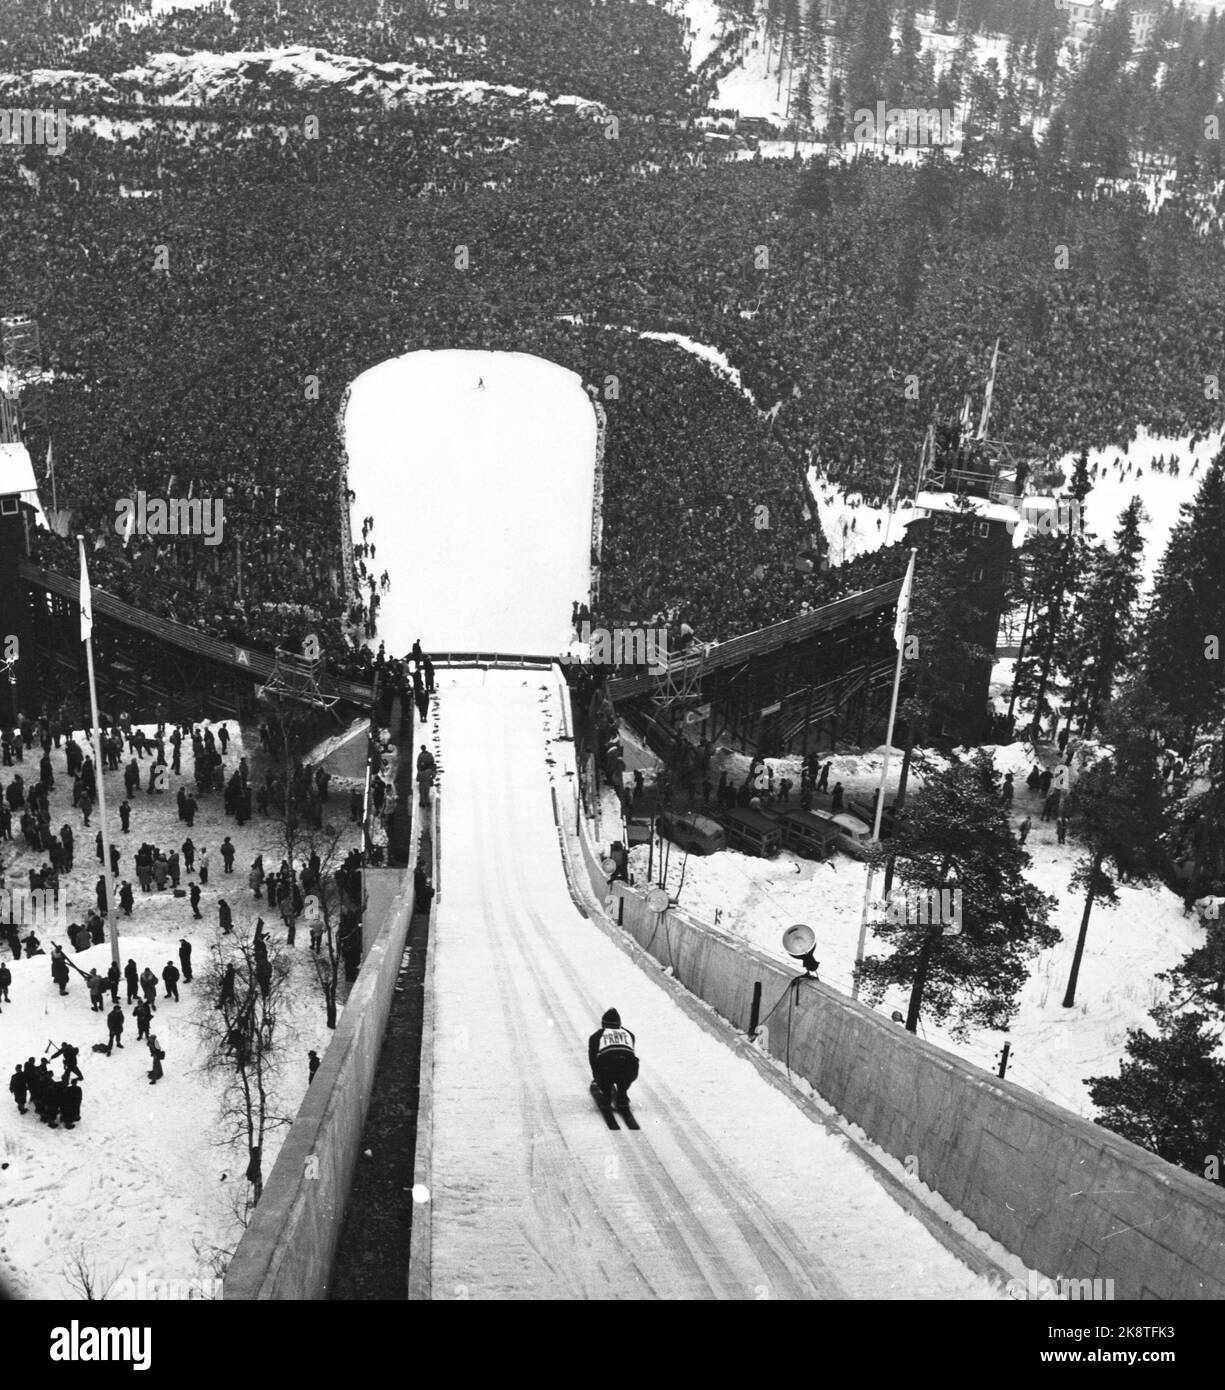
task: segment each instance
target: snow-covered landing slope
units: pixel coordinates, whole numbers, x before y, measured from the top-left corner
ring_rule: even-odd
[[[433,1298],[714,1298],[718,1299],[989,1298],[995,1293],[894,1202],[858,1157],[680,1010],[572,904],[565,881],[549,784],[549,732],[559,724],[554,680],[532,672],[443,672],[440,691],[441,873],[436,932],[432,1278]],[[589,1097],[585,1039],[611,1005],[637,1035],[643,1073],[632,1094],[642,1131],[609,1132]]]
[[[372,368],[354,382],[346,418],[354,540],[360,542],[362,517],[374,515],[375,558],[367,563],[377,577],[386,568],[392,586],[379,611],[379,633],[391,654],[404,655],[418,636],[427,652],[477,650],[550,655],[564,652],[571,640],[571,603],[588,598],[596,423],[592,406],[576,373],[528,354],[454,350],[410,353]]]

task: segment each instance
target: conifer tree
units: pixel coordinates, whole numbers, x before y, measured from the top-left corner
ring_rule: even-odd
[[[1032,955],[1057,943],[1061,935],[1047,920],[1055,902],[1026,878],[1024,870],[1031,860],[1013,835],[989,754],[980,751],[970,760],[954,759],[946,768],[929,771],[906,816],[895,825],[896,877],[893,900],[903,908],[878,913],[871,930],[892,949],[888,955],[865,957],[861,975],[867,995],[875,1001],[891,986],[908,985],[911,991],[906,1027],[914,1033],[921,1012],[961,1037],[974,1027],[1004,1028],[1014,1015]],[[913,909],[943,889],[960,891],[960,933],[950,933],[947,923],[917,920],[926,914]],[[873,852],[883,861],[887,848],[878,845]]]
[[[1090,575],[1071,627],[1071,652],[1075,657],[1070,710],[1083,716],[1082,733],[1090,737],[1116,682],[1130,671],[1141,580],[1140,564],[1144,543],[1139,529],[1147,518],[1140,499],[1136,495],[1121,514],[1112,549],[1101,547],[1092,551]]]
[[[1150,1011],[1158,1030],[1155,1035],[1136,1028],[1128,1031],[1127,1059],[1121,1063],[1118,1076],[1087,1078],[1090,1096],[1098,1111],[1096,1122],[1182,1168],[1220,1183],[1222,1179],[1221,1155],[1225,1154],[1225,1064],[1217,1055],[1221,1041],[1220,1027],[1197,1011],[1181,1011],[1166,1003]]]
[[[1211,464],[1192,504],[1183,506],[1179,522],[1174,527],[1158,571],[1144,627],[1142,667],[1153,690],[1180,722],[1182,747],[1190,748],[1197,730],[1220,724],[1222,709],[1222,664],[1225,660],[1225,544],[1225,455],[1222,451]]]
[[[1116,881],[1149,882],[1164,866],[1164,852],[1161,847],[1162,805],[1159,754],[1164,745],[1166,714],[1142,680],[1135,681],[1106,708],[1102,733],[1112,750],[1082,774],[1073,792],[1077,833],[1086,851],[1077,863],[1069,887],[1086,895],[1063,1007],[1074,1007],[1090,918],[1094,905],[1118,906]]]
[[[1069,649],[1070,616],[1085,579],[1088,547],[1084,532],[1084,503],[1090,489],[1087,456],[1084,452],[1077,461],[1059,526],[1040,528],[1025,544],[1022,556],[1032,611],[1025,652],[1018,658],[1014,679],[1018,698],[1033,704],[1032,728],[1036,737],[1042,716],[1050,712],[1048,697],[1065,652]]]

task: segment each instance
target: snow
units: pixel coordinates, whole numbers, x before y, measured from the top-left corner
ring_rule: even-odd
[[[1094,1114],[1083,1081],[1090,1076],[1116,1074],[1129,1028],[1149,1028],[1148,1010],[1165,995],[1154,974],[1174,967],[1188,951],[1203,943],[1206,932],[1195,917],[1184,917],[1181,900],[1164,887],[1119,886],[1119,908],[1094,907],[1074,1008],[1061,1007],[1083,906],[1083,894],[1071,895],[1068,885],[1075,862],[1083,851],[1070,834],[1064,847],[1057,844],[1054,824],[1040,822],[1041,801],[1024,786],[1031,764],[1026,744],[991,749],[998,771],[1015,773],[1014,824],[1028,814],[1033,822],[1026,846],[1033,860],[1026,877],[1058,900],[1050,918],[1064,940],[1035,957],[1020,997],[1018,1015],[1009,1031],[972,1030],[966,1040],[956,1040],[948,1030],[920,1023],[920,1035],[986,1069],[995,1070],[1004,1041],[1012,1042],[1008,1078],[1083,1117]],[[681,908],[701,921],[713,922],[779,959],[788,959],[780,941],[784,929],[804,921],[816,932],[820,979],[849,994],[867,877],[867,866],[840,853],[819,863],[784,852],[771,861],[727,851],[709,857],[685,856],[671,847],[666,882],[672,897],[679,895]],[[845,797],[870,802],[880,776],[880,750],[869,755],[835,755],[828,783],[843,782]],[[749,762],[742,755],[719,755],[711,779],[727,766],[730,780],[742,782]],[[886,1015],[907,1008],[907,991],[890,990],[876,1007]],[[788,775],[799,787],[798,758],[769,759],[777,778]],[[631,870],[639,883],[646,882],[647,848],[631,850]],[[603,843],[620,836],[619,817],[609,804],[603,820]],[[889,797],[895,789],[899,763],[890,758]],[[828,809],[828,799],[817,796],[817,809]]]
[[[1140,528],[1146,545],[1141,566],[1145,590],[1150,587],[1182,505],[1193,500],[1208,464],[1225,444],[1225,431],[1219,430],[1193,445],[1191,434],[1180,438],[1156,436],[1141,426],[1124,451],[1118,446],[1088,450],[1090,473],[1096,463],[1100,475],[1093,481],[1085,505],[1086,535],[1110,544],[1120,515],[1135,494],[1141,496],[1148,518]],[[838,565],[883,546],[887,533],[891,544],[901,540],[917,510],[900,505],[890,524],[887,506],[870,507],[859,489],[846,490],[815,467],[809,471],[809,483],[817,502],[822,529],[830,544],[831,564]],[[1152,464],[1157,456],[1168,460],[1173,456],[1179,460],[1179,475],[1154,471]],[[1007,520],[1017,515],[1008,509],[979,502],[979,512]],[[1027,521],[1018,520],[1013,534],[1014,546],[1020,547],[1032,531]],[[903,469],[900,496],[907,496],[916,476],[917,465]],[[1077,455],[1071,452],[1057,461],[1069,485]],[[1120,477],[1116,464],[1132,465],[1132,472]],[[1190,469],[1199,464],[1194,477]]]
[[[639,330],[630,326],[596,322],[590,318],[579,315],[558,315],[557,320],[592,327],[597,327],[608,331],[629,333],[641,340],[652,341],[673,345],[705,362],[715,374],[724,380],[756,409],[760,409],[752,393],[743,383],[740,371],[732,365],[726,355],[713,345],[701,342],[679,332],[647,330]]]
[[[432,1280],[434,1298],[993,1298],[1001,1293],[954,1258],[917,1219],[905,1214],[844,1139],[827,1132],[660,991],[593,923],[579,916],[567,892],[550,794],[549,763],[563,764],[556,682],[533,672],[450,672],[441,680],[439,734],[443,758],[441,844],[443,868],[436,926]],[[613,1003],[637,1038],[644,1069],[632,1095],[643,1128],[636,1134],[608,1132],[587,1094],[586,1036]],[[573,793],[562,774],[558,802],[573,808]]]
[[[365,515],[376,517],[374,571],[388,569],[393,586],[380,611],[379,634],[392,654],[406,653],[418,636],[426,650],[559,654],[571,643],[571,603],[588,595],[596,418],[577,374],[528,354],[423,350],[378,365],[354,382],[345,423],[355,537]]]
[[[6,1079],[0,1107],[0,1207],[3,1213],[0,1276],[19,1298],[80,1298],[67,1277],[72,1257],[81,1250],[103,1288],[119,1280],[144,1281],[149,1297],[216,1297],[211,1250],[232,1248],[240,1233],[231,1202],[246,1194],[246,1150],[218,1138],[219,1085],[198,1070],[200,1055],[192,1019],[212,1002],[198,997],[199,983],[179,982],[180,1003],[163,1002],[160,972],[184,935],[193,943],[193,970],[204,969],[217,934],[217,900],[224,895],[233,907],[235,931],[241,933],[262,906],[275,943],[284,939],[280,920],[250,895],[245,873],[257,851],[274,864],[282,858],[275,823],[258,817],[242,828],[224,815],[218,793],[200,797],[195,827],[189,831],[177,818],[175,794],[182,779],[171,773],[168,793],[146,795],[148,759],[141,759],[142,788],[132,800],[131,832],[122,834],[116,809],[124,791],[120,772],[105,774],[112,842],[122,853],[119,879],[131,879],[135,895],[133,916],[119,919],[120,956],[160,976],[153,1030],[167,1054],[164,1079],[152,1088],[146,1078],[149,1056],[128,1008],[123,1049],[106,1058],[89,1050],[108,1035],[103,1014],[92,1014],[82,979],[70,971],[69,995],[61,997],[50,977],[50,954],[14,961],[2,952],[12,972],[11,1003],[0,1006],[0,1062]],[[306,1089],[306,1050],[324,1051],[330,1036],[307,945],[299,933],[281,1030],[286,1065],[273,1091],[276,1112],[293,1116]],[[50,1053],[64,1038],[80,1047],[83,1101],[81,1122],[72,1132],[40,1124],[31,1105],[19,1116],[6,1087],[14,1065]],[[193,920],[188,900],[139,889],[132,858],[141,840],[176,847],[188,833],[198,849],[209,848],[210,878],[201,895],[202,921]],[[52,826],[70,823],[75,837],[73,873],[60,877],[71,921],[80,921],[95,901],[97,813],[87,829],[72,806],[62,752],[53,751]],[[21,886],[46,857],[29,850],[15,825],[11,861],[5,864],[9,887]],[[106,973],[111,960],[110,943],[67,954],[73,965]],[[227,777],[246,751],[241,730],[230,720]],[[233,876],[225,876],[218,845],[229,834],[237,850]],[[264,1174],[269,1173],[286,1130],[271,1130],[264,1153]],[[38,776],[29,751],[23,764],[4,772]],[[45,947],[60,933],[35,929]],[[331,807],[347,820],[347,807],[333,797]],[[199,878],[184,874],[183,887]]]
[[[202,50],[188,55],[167,52],[150,56],[145,64],[115,75],[114,81],[122,88],[134,88],[170,104],[201,105],[217,100],[248,99],[270,81],[287,82],[299,91],[342,88],[356,97],[376,96],[388,109],[429,104],[457,106],[488,102],[505,106],[556,110],[595,118],[607,113],[601,104],[573,94],[563,94],[551,100],[546,92],[476,80],[446,81],[419,64],[374,61],[305,46],[288,46],[274,49],[216,53]]]
[[[574,812],[573,744],[565,740],[558,676],[519,670],[467,670],[437,667],[436,737],[441,813],[434,984],[436,1016],[432,1169],[432,1289],[434,1298],[677,1297],[999,1297],[999,1290],[969,1271],[898,1206],[846,1140],[829,1133],[675,1005],[575,907],[566,885],[551,789],[563,816]],[[570,373],[518,354],[414,353],[374,369],[355,382],[346,419],[355,519],[375,513],[376,568],[386,563],[392,583],[381,616],[389,651],[404,650],[419,633],[426,650],[482,645],[533,651],[568,623],[570,598],[586,591],[593,427],[589,404]],[[634,1094],[643,1129],[632,1136],[607,1131],[587,1094],[586,1036],[614,1000],[638,1037],[645,1064]],[[414,522],[393,550],[384,517],[403,514]],[[453,511],[430,487],[441,476],[467,506]],[[508,564],[501,546],[504,533],[519,547]]]

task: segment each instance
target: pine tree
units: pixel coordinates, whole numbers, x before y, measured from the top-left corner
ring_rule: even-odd
[[[1171,972],[1161,974],[1157,977],[1173,986],[1172,1003],[1206,1010],[1217,1025],[1225,1024],[1225,918],[1219,917],[1206,923],[1206,938],[1204,943],[1187,954]]]
[[[803,133],[811,130],[813,119],[813,108],[811,82],[808,72],[804,71],[800,76],[795,90],[789,115]]]
[[[877,101],[884,99],[883,79],[889,70],[893,55],[892,33],[888,0],[865,0],[859,18],[850,52],[846,82],[847,100],[852,113],[865,109],[875,113]]]
[[[846,118],[844,89],[841,77],[836,75],[831,78],[827,96],[826,139],[830,147],[840,146],[846,141]]]
[[[1184,899],[1187,910],[1205,892],[1218,892],[1225,884],[1225,735],[1218,730],[1199,737],[1186,762],[1183,791],[1168,808],[1169,828],[1165,840],[1172,862],[1186,867]]]
[[[914,3],[907,3],[902,9],[897,55],[895,63],[896,87],[896,98],[902,103],[909,105],[919,105],[920,94],[916,86],[921,48],[921,38],[915,20]]]
[[[1084,533],[1084,504],[1090,489],[1087,454],[1083,452],[1077,461],[1068,494],[1067,512],[1072,523],[1052,531],[1039,530],[1023,547],[1022,560],[1027,576],[1027,589],[1032,607],[1026,651],[1019,657],[1014,676],[1017,697],[1033,704],[1032,728],[1036,737],[1042,716],[1051,712],[1047,697],[1064,653],[1069,650],[1069,617],[1085,581],[1088,548]]]
[[[1121,1063],[1118,1077],[1087,1078],[1091,1100],[1098,1109],[1096,1121],[1113,1132],[1190,1171],[1222,1182],[1220,1156],[1225,1153],[1225,1064],[1215,1055],[1220,1046],[1220,1031],[1201,1012],[1179,1012],[1166,1003],[1150,1011],[1158,1030],[1156,1036],[1135,1028],[1128,1031],[1127,1059]]]
[[[867,994],[875,1003],[891,986],[910,985],[911,993],[906,1028],[914,1033],[920,1013],[941,1024],[949,1023],[954,1036],[963,1037],[972,1027],[1005,1028],[1016,1012],[1019,995],[1027,979],[1027,962],[1039,951],[1055,945],[1061,937],[1047,919],[1055,901],[1026,879],[1024,870],[1031,860],[1013,836],[989,755],[980,751],[970,760],[954,759],[946,768],[929,771],[906,816],[897,822],[893,844],[899,887],[894,890],[893,903],[918,905],[951,885],[961,893],[961,933],[947,935],[941,922],[921,922],[922,911],[880,912],[871,930],[892,949],[888,955],[864,957],[861,976]]]
[[[1090,42],[1084,63],[1070,86],[1066,106],[1072,158],[1096,178],[1115,178],[1121,176],[1128,164],[1128,140],[1131,91],[1129,72],[1132,45],[1129,7],[1126,0],[1120,0],[1116,7],[1104,15]]]
[[[1097,548],[1092,554],[1090,575],[1072,624],[1071,651],[1077,655],[1068,715],[1069,723],[1073,712],[1083,715],[1082,734],[1091,737],[1102,709],[1108,701],[1115,683],[1130,672],[1141,578],[1140,563],[1144,543],[1139,529],[1147,517],[1139,497],[1135,496],[1121,515],[1113,549]]]
[[[1164,743],[1165,712],[1141,679],[1122,692],[1105,712],[1103,735],[1113,750],[1084,772],[1073,792],[1078,836],[1085,846],[1085,854],[1077,863],[1069,886],[1072,891],[1085,891],[1085,902],[1063,1006],[1073,1008],[1091,913],[1096,903],[1117,907],[1116,879],[1147,883],[1164,867],[1164,854],[1160,846],[1162,826],[1162,797],[1158,755]]]
[[[1153,690],[1181,722],[1181,746],[1190,748],[1196,731],[1222,722],[1222,663],[1225,659],[1225,548],[1220,541],[1225,532],[1225,450],[1211,463],[1192,504],[1183,506],[1179,522],[1174,527],[1158,571],[1144,629],[1142,666]]]

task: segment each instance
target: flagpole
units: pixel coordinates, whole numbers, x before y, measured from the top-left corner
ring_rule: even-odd
[[[119,967],[120,957],[104,784],[104,768],[101,754],[100,733],[92,643],[92,602],[82,603],[82,635],[85,639],[92,723],[92,742],[95,766],[95,776],[103,849],[104,879],[106,894],[106,914],[113,963]],[[82,600],[89,600],[90,593],[83,536],[78,534]]]
[[[991,411],[996,374],[1000,339],[997,337],[992,359],[989,378],[985,391],[984,400],[977,437],[979,441],[985,440]]]
[[[53,512],[58,516],[58,507],[52,442],[48,438],[47,463],[52,490]]]
[[[899,494],[902,463],[899,457],[892,493],[889,505],[889,510],[886,520],[884,544],[887,548],[889,542],[892,520],[896,510]]]
[[[877,797],[871,841],[875,843],[879,841],[884,806],[886,782],[899,693],[914,570],[917,549],[911,548],[907,572],[899,599],[899,620],[895,638],[898,649],[879,789]],[[870,864],[867,878],[858,939],[852,987],[852,1000],[858,1000],[861,969],[866,946],[867,920],[876,865]]]

